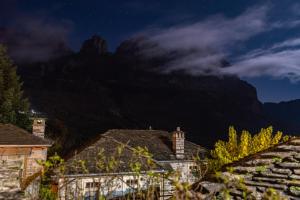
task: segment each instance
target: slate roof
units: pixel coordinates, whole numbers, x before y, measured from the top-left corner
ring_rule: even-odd
[[[265,191],[270,188],[276,189],[279,193],[289,199],[300,199],[300,138],[293,138],[287,142],[279,144],[266,150],[244,158],[236,162],[230,164],[226,166],[231,168],[230,172],[222,172],[225,176],[232,180],[241,178],[249,191],[250,191],[249,195],[253,195],[257,199],[261,199]],[[242,198],[242,192],[233,187],[231,194],[237,199]],[[209,190],[214,190],[214,188],[210,186]]]
[[[172,149],[172,134],[166,131],[158,130],[110,130],[104,134],[107,137],[111,137],[118,141],[122,143],[128,143],[128,145],[134,148],[139,146],[143,147],[147,147],[149,151],[153,154],[153,158],[158,161],[175,160],[175,155]],[[186,139],[184,144],[185,156],[185,160],[191,160],[195,154],[199,151],[205,154],[206,150],[204,148],[198,145],[187,140]]]
[[[132,148],[141,147],[147,147],[149,151],[153,156],[153,159],[159,163],[159,161],[163,161],[176,160],[175,156],[172,150],[172,142],[171,138],[172,134],[166,131],[156,130],[129,130],[123,129],[119,130],[115,129],[114,130],[110,130],[103,134],[99,136],[96,142],[93,143],[84,148],[80,151],[74,156],[67,160],[67,165],[71,166],[75,160],[85,160],[89,173],[100,173],[102,172],[95,168],[96,164],[96,158],[98,153],[102,148],[104,151],[104,155],[108,157],[115,154],[114,153],[117,147],[121,144],[125,144],[130,148],[125,148],[120,159],[122,163],[116,171],[121,172],[127,172],[131,170],[128,164],[132,157],[133,153]],[[189,160],[200,151],[200,153],[206,153],[206,150],[198,145],[188,141],[185,141],[185,156],[186,160]],[[155,169],[165,169],[165,165],[158,164]],[[76,172],[72,170],[68,172],[72,174]],[[140,161],[145,163],[145,159]]]
[[[1,124],[0,122],[0,146],[13,145],[20,145],[18,146],[26,145],[50,146],[51,144],[50,142],[46,140],[36,136],[30,133],[25,130],[11,124]]]

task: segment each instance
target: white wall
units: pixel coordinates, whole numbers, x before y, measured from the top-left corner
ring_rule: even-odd
[[[184,161],[176,160],[174,161],[170,161],[169,163],[173,169],[174,170],[180,172],[180,180],[181,182],[185,182],[192,183],[196,181],[196,177],[193,174],[193,170],[191,170],[191,167],[197,166],[194,161]]]
[[[116,196],[120,196],[124,195],[132,190],[132,188],[146,189],[150,185],[157,185],[160,187],[161,195],[171,195],[174,190],[172,183],[168,180],[160,178],[160,179],[154,180],[150,178],[145,174],[138,177],[131,174],[119,174],[115,175],[103,176],[104,175],[94,176],[90,175],[90,176],[71,178],[59,178],[59,195],[60,199],[69,199],[84,198],[85,196],[92,195],[99,189],[100,194],[111,197]],[[172,167],[174,171],[178,171],[180,175],[180,182],[187,182],[191,184],[197,181],[197,177],[194,176],[194,172],[191,168],[196,166],[195,162],[193,161],[173,160],[175,161],[169,161],[159,162],[162,164],[168,164]],[[138,181],[132,183],[137,183],[130,186],[129,180],[134,181]],[[100,183],[100,185],[96,184]]]
[[[194,161],[176,160],[172,161],[161,161],[160,163],[163,165],[169,164],[172,168],[173,170],[178,172],[179,178],[178,176],[180,182],[187,182],[191,184],[197,181],[197,177],[195,177],[193,171],[189,168],[192,167],[197,166]],[[165,190],[164,195],[167,196],[172,196],[173,193],[175,189],[174,185],[169,180],[165,180],[164,183],[164,188]],[[178,177],[174,177],[173,177],[174,179]]]
[[[59,183],[59,199],[71,199],[82,198],[86,197],[90,195],[93,196],[98,189],[99,189],[101,195],[103,195],[107,197],[122,196],[133,191],[133,188],[138,188],[141,190],[148,188],[149,185],[156,185],[162,188],[163,186],[163,179],[156,180],[158,179],[151,179],[146,175],[137,176],[131,175],[112,175],[108,176],[99,176],[89,177],[67,178],[60,178]]]

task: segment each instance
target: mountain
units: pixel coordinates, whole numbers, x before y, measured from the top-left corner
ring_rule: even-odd
[[[264,103],[263,106],[265,114],[269,118],[275,123],[277,127],[283,130],[285,130],[286,133],[291,134],[296,134],[300,132],[300,99],[296,99],[298,100],[286,101],[288,102],[272,103]]]
[[[23,65],[18,69],[24,83],[25,91],[31,102],[34,109],[47,114],[50,130],[48,135],[58,141],[66,150],[79,145],[89,140],[98,134],[113,128],[125,128],[146,129],[150,126],[154,129],[174,130],[178,125],[187,132],[188,139],[201,145],[209,147],[218,139],[224,139],[227,135],[228,126],[233,125],[237,127],[255,131],[259,128],[269,125],[270,121],[264,116],[262,104],[257,99],[256,89],[246,82],[232,76],[217,77],[213,76],[191,76],[182,71],[178,71],[166,74],[159,71],[159,66],[163,66],[172,57],[145,58],[139,54],[140,50],[136,40],[128,40],[121,44],[115,53],[108,52],[106,41],[96,35],[84,42],[80,52],[67,55],[45,62]],[[222,61],[226,66],[228,62]]]

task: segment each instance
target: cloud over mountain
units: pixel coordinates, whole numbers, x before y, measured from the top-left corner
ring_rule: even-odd
[[[265,75],[274,77],[279,78],[289,78],[293,82],[300,81],[300,38],[296,38],[294,39],[290,39],[276,44],[268,48],[264,49],[259,49],[252,51],[236,60],[233,65],[225,69],[221,69],[222,72],[228,74],[236,74],[242,77],[256,77]]]
[[[297,49],[300,43],[300,38],[290,39],[273,45],[268,48],[256,49],[249,52],[244,55],[234,54],[238,48],[242,46],[251,39],[260,34],[278,30],[294,28],[300,26],[300,21],[297,17],[289,20],[281,21],[277,21],[271,20],[269,14],[273,6],[265,5],[264,6],[254,7],[248,9],[239,15],[231,18],[223,16],[213,16],[197,22],[168,28],[160,28],[144,32],[149,39],[140,45],[145,47],[143,54],[149,57],[162,56],[177,52],[176,56],[171,59],[162,70],[164,72],[169,72],[177,70],[183,70],[190,74],[197,75],[201,74],[224,75],[228,74],[243,77],[253,77],[266,75],[280,78],[285,77],[289,78],[293,81],[300,79],[300,61],[298,61],[300,50]],[[231,65],[226,67],[222,66],[222,61],[230,57],[234,59],[230,60]]]

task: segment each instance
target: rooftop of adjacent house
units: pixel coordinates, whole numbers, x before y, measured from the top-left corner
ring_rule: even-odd
[[[121,143],[126,144],[134,148],[138,147],[138,146],[142,147],[146,147],[152,155],[153,153],[153,158],[158,161],[176,160],[174,152],[172,148],[172,134],[166,131],[158,130],[126,130],[110,130],[106,132],[103,136],[112,138]],[[190,160],[198,153],[206,153],[206,149],[200,146],[185,139],[184,144],[184,152],[185,160]]]
[[[122,172],[130,171],[129,163],[132,161],[134,153],[134,148],[141,147],[146,147],[153,156],[152,158],[156,161],[171,161],[177,160],[174,153],[172,149],[172,134],[166,131],[156,130],[133,130],[119,129],[121,130],[113,129],[115,130],[110,130],[101,135],[89,145],[82,149],[78,151],[76,155],[67,160],[67,164],[71,165],[76,160],[85,160],[89,172],[100,172],[94,167],[96,166],[98,153],[103,149],[104,151],[104,155],[107,157],[114,155],[118,146],[122,144],[126,145],[124,150],[119,160],[121,162],[117,171],[124,171]],[[191,142],[185,140],[184,145],[185,152],[184,154],[185,158],[182,160],[192,160],[196,154],[201,154],[203,155],[208,151],[200,146]],[[161,165],[156,167],[159,169],[167,167]],[[145,162],[144,157],[140,162]]]
[[[290,199],[299,199],[300,195],[299,186],[300,188],[300,138],[295,137],[286,142],[274,146],[264,151],[249,156],[225,166],[223,174],[226,177],[230,180],[238,179],[243,180],[243,182],[247,188],[249,193],[248,195],[252,195],[261,200],[263,194],[270,188],[276,189],[280,194]],[[207,185],[206,189],[210,190],[211,193],[214,193],[221,188],[219,184],[208,181],[202,183],[203,188]],[[232,195],[242,197],[243,193],[233,186],[230,191]],[[225,170],[229,167],[230,171]]]
[[[24,146],[50,146],[51,144],[49,141],[42,138],[36,136],[30,133],[23,129],[11,124],[0,124],[0,146],[9,146],[13,145]]]

